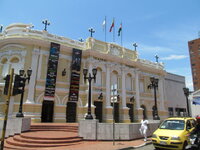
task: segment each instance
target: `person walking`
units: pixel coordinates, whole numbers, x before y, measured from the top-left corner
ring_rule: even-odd
[[[144,141],[146,142],[147,141],[147,137],[148,123],[149,123],[147,119],[143,116],[143,119],[141,121],[141,126],[139,130],[142,136],[144,136]]]

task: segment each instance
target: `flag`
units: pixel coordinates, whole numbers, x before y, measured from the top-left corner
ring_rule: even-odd
[[[106,22],[106,20],[104,20],[102,24],[103,28],[105,26]]]
[[[106,18],[105,18],[102,24],[103,30],[105,29],[106,23]]]
[[[112,28],[114,27],[114,18],[110,28],[109,32],[112,32]]]
[[[118,36],[120,36],[120,34],[122,31],[122,23],[121,23],[119,28],[118,31]]]

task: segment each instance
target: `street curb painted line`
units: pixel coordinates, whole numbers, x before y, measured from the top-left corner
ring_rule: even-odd
[[[131,147],[121,148],[123,149],[119,149],[117,150],[122,150],[135,149],[148,145],[152,144],[152,142],[146,142],[148,143],[144,143],[140,145]]]
[[[133,146],[133,149],[140,148],[138,147],[143,147],[143,146],[152,144],[152,142],[146,142],[148,143],[144,143],[138,146]]]

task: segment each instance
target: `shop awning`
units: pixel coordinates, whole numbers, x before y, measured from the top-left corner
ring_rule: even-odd
[[[200,105],[200,97],[194,97],[193,100],[193,104],[196,105]]]

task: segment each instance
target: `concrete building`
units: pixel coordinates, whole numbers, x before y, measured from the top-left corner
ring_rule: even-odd
[[[193,40],[188,42],[189,51],[190,55],[190,59],[192,72],[193,82],[194,91],[198,90],[199,88],[200,90],[200,38]]]
[[[183,89],[185,86],[185,77],[183,76],[178,75],[170,73],[167,73],[165,77],[165,99],[168,103],[168,110],[169,116],[182,116],[186,115],[187,109],[186,111],[187,105],[186,98],[184,94]]]
[[[144,114],[150,121],[152,118],[152,109],[155,103],[153,90],[147,88],[150,83],[150,77],[154,77],[159,79],[157,98],[157,102],[158,112],[161,119],[168,117],[168,107],[174,103],[170,102],[168,106],[168,101],[174,100],[165,92],[172,92],[171,86],[175,86],[169,78],[165,79],[166,72],[162,63],[152,62],[145,60],[139,58],[137,51],[131,50],[120,46],[115,43],[106,43],[93,38],[89,38],[84,42],[77,41],[51,34],[46,31],[40,31],[31,29],[29,24],[10,24],[0,35],[0,110],[4,110],[4,105],[5,95],[3,95],[4,82],[3,77],[8,74],[10,69],[14,67],[16,75],[22,69],[27,70],[30,66],[32,70],[31,80],[25,87],[23,110],[25,117],[31,117],[33,122],[77,122],[86,115],[88,106],[88,83],[84,83],[83,68],[87,68],[92,75],[92,68],[97,68],[96,83],[92,82],[92,113],[93,117],[100,120],[100,122],[113,122],[111,95],[111,85],[117,85],[117,95],[118,99],[115,103],[115,122],[131,122],[138,121]],[[12,96],[10,101],[9,116],[14,117],[18,111],[19,107],[20,95]],[[182,105],[176,107],[184,108],[183,99],[177,96],[183,93],[175,88],[173,92],[178,91],[176,98]],[[169,89],[165,90],[166,84]],[[181,87],[184,81],[181,80]]]

